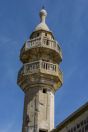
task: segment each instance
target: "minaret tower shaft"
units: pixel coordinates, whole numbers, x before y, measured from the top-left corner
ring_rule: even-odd
[[[40,12],[40,20],[41,18],[40,24],[37,25],[34,31],[30,36],[30,37],[23,46],[20,52],[20,60],[22,61],[23,65],[18,74],[18,78],[17,82],[18,84],[24,92],[25,94],[24,104],[23,123],[22,132],[48,132],[54,128],[54,94],[58,88],[60,88],[63,82],[62,75],[62,73],[59,68],[59,65],[62,60],[62,54],[61,49],[58,43],[54,38],[53,34],[48,27],[45,21],[46,19],[47,13],[45,9],[42,9]]]

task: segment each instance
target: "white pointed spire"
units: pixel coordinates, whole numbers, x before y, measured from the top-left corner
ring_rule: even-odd
[[[42,8],[39,14],[40,16],[40,24],[37,25],[35,29],[35,31],[39,30],[43,30],[50,31],[45,21],[46,21],[47,11],[43,8]]]

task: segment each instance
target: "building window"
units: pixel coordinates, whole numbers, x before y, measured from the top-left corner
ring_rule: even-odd
[[[82,120],[80,124],[81,124],[82,127],[83,125],[83,121]]]
[[[85,132],[88,132],[88,123],[85,127]]]
[[[39,132],[48,132],[48,130],[40,129],[39,128]]]
[[[71,128],[71,132],[73,132],[73,128]]]
[[[37,33],[37,38],[39,35],[39,33]]]
[[[47,93],[47,89],[43,89],[43,93]]]
[[[48,39],[46,45],[49,45],[49,41]]]
[[[80,130],[77,132],[81,132],[81,128]]]
[[[47,36],[47,33],[45,33],[45,36]]]
[[[82,132],[84,132],[84,126],[82,129]]]
[[[74,127],[74,131],[76,131],[76,127]]]
[[[84,120],[84,124],[86,124],[86,120]]]
[[[70,130],[67,131],[70,132]]]
[[[88,122],[88,116],[87,118],[87,124]]]
[[[81,125],[77,124],[77,128],[81,127],[79,126]]]

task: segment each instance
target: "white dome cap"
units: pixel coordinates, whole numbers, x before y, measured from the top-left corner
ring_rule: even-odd
[[[45,9],[42,9],[39,14],[40,16],[40,24],[37,25],[35,29],[35,31],[42,30],[50,31],[45,21],[46,19],[47,13]]]
[[[40,17],[42,17],[42,15],[46,17],[47,15],[47,13],[45,9],[42,9],[40,12]]]

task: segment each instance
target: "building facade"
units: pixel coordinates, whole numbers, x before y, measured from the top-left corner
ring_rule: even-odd
[[[62,60],[62,54],[61,49],[58,43],[55,39],[53,34],[47,25],[45,20],[46,20],[47,13],[45,9],[42,9],[40,12],[40,22],[36,27],[35,29],[31,34],[29,38],[23,46],[20,52],[20,60],[22,61],[23,65],[18,74],[18,78],[17,82],[18,84],[24,92],[25,93],[24,106],[23,119],[23,123],[22,132],[46,132],[51,131],[54,127],[54,94],[61,86],[63,82],[62,75],[62,73],[59,68],[59,65]]]
[[[88,132],[88,102],[82,106],[76,111],[73,113],[62,122],[54,129],[53,128],[52,132]]]

